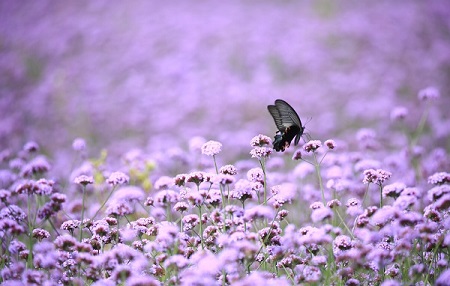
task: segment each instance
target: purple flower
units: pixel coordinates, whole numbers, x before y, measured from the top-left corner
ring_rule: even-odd
[[[75,238],[70,235],[60,235],[62,236],[58,236],[54,241],[55,247],[61,250],[69,251],[74,250],[78,243]]]
[[[84,139],[80,138],[76,138],[72,143],[72,147],[74,151],[80,152],[85,151],[86,147],[86,143]]]
[[[110,203],[109,204],[109,205],[105,212],[105,213],[109,215],[122,216],[128,215],[133,213],[134,212],[134,208],[130,205],[130,202],[126,201],[114,201]]]
[[[419,100],[424,101],[435,100],[439,98],[440,97],[440,93],[438,89],[435,87],[431,87],[431,86],[421,90],[418,92],[418,96]]]
[[[378,170],[371,169],[363,171],[364,177],[363,182],[364,184],[375,183],[378,185],[382,185],[384,182],[390,178],[392,174],[389,172],[382,169],[376,169]]]
[[[388,197],[397,198],[406,187],[405,183],[397,182],[396,183],[390,184],[383,187],[383,191],[382,192],[383,196]]]
[[[182,218],[183,226],[183,230],[186,231],[192,230],[194,227],[198,225],[200,221],[198,215],[194,214],[189,214],[191,215],[187,215]]]
[[[272,196],[269,200],[277,210],[279,208],[282,206],[287,203],[291,203],[294,198],[295,198],[297,190],[297,188],[294,184],[288,183],[284,183],[284,184],[273,186],[271,189]]]
[[[326,146],[331,150],[336,148],[336,144],[334,140],[330,139],[329,139],[325,141],[324,144]]]
[[[4,203],[8,202],[8,200],[11,196],[11,192],[7,190],[2,190],[4,189],[0,190],[0,201]]]
[[[346,204],[347,209],[346,212],[346,213],[353,217],[361,214],[363,211],[361,204],[361,203],[358,199],[354,198],[349,198]]]
[[[383,283],[382,282],[380,286],[399,286],[403,285],[401,283],[397,281],[392,279],[387,279],[389,280],[384,280]]]
[[[435,201],[444,195],[449,194],[450,192],[450,185],[439,185],[435,187],[434,187],[427,192],[427,196],[430,201]]]
[[[112,198],[112,201],[124,201],[132,203],[135,202],[139,202],[143,200],[145,194],[144,190],[139,187],[133,186],[124,186],[126,187],[122,187],[115,192]]]
[[[123,184],[127,184],[129,181],[129,177],[125,174],[121,172],[114,172],[108,177],[109,178],[105,181],[109,184],[113,186],[121,185]]]
[[[45,173],[49,171],[51,167],[47,159],[43,156],[38,156],[28,163],[26,165],[22,166],[20,174],[21,176],[26,178],[34,175],[39,174]]]
[[[251,183],[249,181],[241,179],[237,183],[236,181],[235,187],[231,194],[232,198],[240,200],[242,202],[250,198],[253,198],[254,194]]]
[[[74,183],[79,184],[85,186],[89,184],[93,184],[94,182],[94,180],[92,176],[82,175],[80,175],[74,179]]]
[[[219,169],[219,173],[221,174],[228,175],[236,175],[237,173],[237,168],[233,165],[224,165]]]
[[[189,209],[189,205],[185,202],[178,202],[174,205],[173,209],[174,211],[182,213],[188,210]]]
[[[220,174],[216,176],[215,177],[214,182],[215,182],[221,185],[228,185],[233,184],[236,180],[234,176],[226,174]]]
[[[447,286],[449,281],[450,281],[450,269],[448,269],[441,273],[441,274],[435,282],[435,286]]]
[[[179,174],[177,175],[176,175],[174,179],[173,178],[174,182],[175,185],[180,187],[185,185],[186,179],[188,175],[186,174]]]
[[[434,203],[434,206],[437,210],[442,211],[447,210],[450,206],[450,194],[445,194]]]
[[[383,206],[383,208],[377,210],[371,218],[371,223],[381,228],[382,227],[389,223],[394,219],[398,212],[398,209],[395,208],[391,206]]]
[[[262,169],[260,168],[251,168],[247,173],[247,177],[248,181],[253,182],[264,182],[264,174]]]
[[[267,147],[254,147],[250,152],[250,154],[252,158],[256,158],[259,160],[261,160],[263,158],[267,158],[271,155],[272,151],[272,149]]]
[[[391,111],[390,116],[391,121],[400,121],[405,119],[408,114],[408,109],[405,107],[396,107]]]
[[[203,144],[201,148],[202,154],[209,156],[214,156],[220,153],[222,149],[222,145],[220,142],[214,141],[209,141],[204,144]]]
[[[64,222],[63,222],[60,227],[62,230],[66,230],[70,232],[73,232],[77,227],[78,229],[81,223],[79,220],[68,220]]]
[[[252,138],[250,143],[251,147],[261,147],[265,145],[271,145],[272,141],[271,142],[271,138],[265,135],[260,134]]]
[[[265,219],[269,220],[274,218],[275,213],[274,215],[273,209],[267,206],[264,206],[261,205],[245,210],[244,219],[245,221],[250,222],[251,222],[257,219]]]
[[[154,205],[157,206],[165,206],[169,204],[173,204],[177,203],[180,199],[180,197],[178,193],[172,190],[162,190],[164,191],[160,191],[155,195],[154,200]]]
[[[50,237],[50,233],[46,230],[39,228],[33,229],[32,236],[40,241],[42,240]]]
[[[208,179],[207,174],[204,172],[200,172],[196,171],[198,172],[193,172],[187,175],[186,178],[186,182],[190,182],[194,183],[198,186],[199,185],[203,182],[207,181]]]
[[[316,150],[322,146],[322,142],[319,140],[311,140],[303,145],[303,149],[307,152],[315,152]]]
[[[333,215],[333,212],[327,207],[320,207],[322,208],[314,209],[311,215],[311,218],[314,223],[316,223],[320,221],[323,221],[327,219],[331,219]]]
[[[54,268],[57,266],[58,260],[57,262],[58,256],[55,250],[55,246],[54,243],[50,242],[41,242],[34,245],[33,254],[34,252],[33,262],[35,267],[38,268],[49,269]]]
[[[23,149],[23,150],[29,153],[37,152],[39,150],[39,146],[36,142],[32,141],[27,142],[24,146]]]
[[[428,183],[430,184],[437,185],[441,185],[446,183],[450,183],[450,173],[444,172],[438,172],[428,177]]]
[[[292,160],[298,160],[302,159],[302,156],[301,149],[297,149],[294,153],[292,157]]]

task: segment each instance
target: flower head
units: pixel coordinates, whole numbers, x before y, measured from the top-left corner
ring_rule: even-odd
[[[253,147],[261,147],[265,145],[270,145],[272,141],[271,142],[271,138],[265,135],[259,134],[251,139],[250,145]]]
[[[428,183],[431,184],[436,185],[440,185],[446,183],[450,183],[450,173],[444,172],[438,172],[428,177]]]
[[[408,109],[405,107],[396,107],[391,111],[390,116],[391,121],[400,121],[404,119],[405,119],[408,114]]]
[[[86,143],[84,139],[80,138],[76,138],[72,143],[72,147],[74,151],[82,152],[83,151],[86,149]]]
[[[303,149],[307,152],[315,152],[316,150],[322,146],[322,142],[319,140],[311,140],[303,145]]]
[[[267,147],[260,147],[256,146],[258,147],[254,147],[250,152],[251,157],[254,158],[260,159],[264,158],[268,158],[272,152],[272,149]]]
[[[214,156],[220,153],[222,149],[222,145],[220,142],[214,141],[211,140],[202,145],[201,149],[202,153],[203,154],[209,156]]]
[[[387,180],[391,177],[391,173],[382,169],[378,169],[376,170],[372,169],[368,169],[363,172],[364,174],[363,184],[375,183],[379,185],[381,185]]]
[[[225,165],[223,166],[219,169],[219,173],[229,175],[236,175],[237,173],[237,168],[233,165]]]
[[[292,160],[300,160],[302,157],[301,149],[297,149],[294,153],[292,157]]]
[[[125,184],[129,182],[129,177],[125,174],[121,172],[113,172],[106,181],[109,184],[113,186],[115,186]]]
[[[89,184],[93,184],[94,182],[94,180],[92,176],[82,175],[80,175],[74,179],[74,183],[79,184],[85,186]]]
[[[419,100],[423,101],[434,100],[440,97],[440,93],[439,90],[435,87],[428,87],[419,91],[418,96]]]
[[[334,140],[330,139],[326,140],[324,143],[326,147],[327,145],[327,148],[331,150],[335,148],[336,148],[336,144]]]

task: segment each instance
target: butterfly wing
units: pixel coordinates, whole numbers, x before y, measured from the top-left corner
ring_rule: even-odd
[[[304,128],[298,115],[292,107],[288,103],[280,99],[275,100],[275,105],[269,105],[268,108],[269,113],[271,114],[280,133],[276,135],[273,143],[275,151],[283,151],[289,146],[291,141],[295,138],[294,144],[297,145],[299,142],[304,130]]]
[[[290,131],[285,135],[289,135],[291,141],[295,137],[294,145],[298,145],[299,142],[304,130],[304,128],[298,115],[294,109],[285,101],[280,99],[275,100],[275,105],[281,116],[281,120],[284,127]]]
[[[277,106],[273,105],[269,105],[268,108],[269,113],[271,114],[275,122],[277,128],[280,132],[284,132],[286,128],[283,123],[282,116]]]
[[[285,101],[280,99],[275,100],[275,105],[280,114],[282,123],[286,128],[295,125],[301,128],[302,126],[301,121],[298,115],[294,109]]]

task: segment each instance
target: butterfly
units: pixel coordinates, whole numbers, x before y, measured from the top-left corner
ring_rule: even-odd
[[[286,101],[279,99],[275,100],[275,105],[268,105],[268,111],[272,116],[274,120],[278,130],[274,138],[273,147],[277,152],[281,151],[284,152],[290,145],[295,136],[294,144],[297,146],[304,131],[306,129],[302,124],[300,119],[296,112]]]

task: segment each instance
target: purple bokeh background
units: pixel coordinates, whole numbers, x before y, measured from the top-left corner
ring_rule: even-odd
[[[91,150],[107,148],[121,152],[135,147],[156,151],[177,146],[186,147],[189,139],[196,135],[223,142],[225,151],[237,155],[248,152],[248,140],[258,133],[273,135],[275,127],[266,109],[276,98],[283,98],[294,106],[303,120],[313,138],[347,138],[360,128],[373,128],[388,140],[386,121],[393,108],[400,105],[408,108],[412,119],[421,105],[417,98],[418,91],[428,86],[436,86],[441,92],[441,103],[430,114],[430,124],[438,145],[448,144],[450,120],[448,114],[450,82],[450,12],[447,1],[406,1],[401,3],[386,1],[361,2],[357,1],[339,2],[325,1],[169,1],[124,1],[120,2],[100,1],[0,1],[0,145],[2,149],[22,145],[29,140],[35,140],[49,153],[55,154],[60,150],[70,149],[71,142],[78,137],[86,138]],[[417,120],[411,120],[410,126],[417,124]]]

